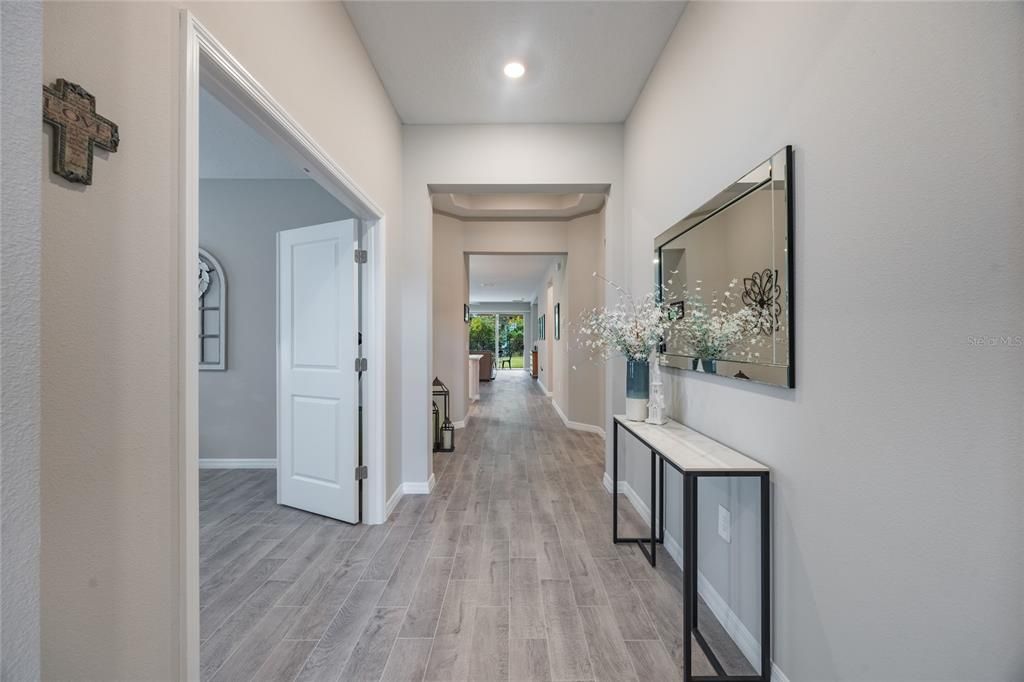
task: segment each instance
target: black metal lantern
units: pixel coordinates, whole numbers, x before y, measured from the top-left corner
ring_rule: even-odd
[[[434,452],[450,452],[454,451],[454,426],[450,419],[450,394],[449,390],[439,379],[435,377],[432,388],[432,396],[443,397],[443,420],[441,420],[439,429],[435,429],[435,435]],[[440,414],[435,413],[435,424],[437,424]],[[433,409],[437,409],[436,402]]]
[[[441,446],[438,451],[445,452],[450,452],[454,451],[454,426],[450,419],[446,417],[441,427]]]
[[[438,451],[441,443],[441,422],[439,410],[436,402],[432,401],[433,431],[433,451]]]

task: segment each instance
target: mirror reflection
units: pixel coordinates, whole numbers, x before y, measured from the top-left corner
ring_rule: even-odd
[[[789,158],[792,151],[787,147],[660,236],[656,242],[661,294],[666,301],[681,307],[683,318],[664,348],[663,361],[671,366],[752,381],[792,387],[794,385],[790,336],[790,261]]]

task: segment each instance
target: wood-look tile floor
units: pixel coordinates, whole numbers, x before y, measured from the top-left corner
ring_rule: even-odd
[[[201,561],[201,676],[214,680],[679,680],[682,668],[682,575],[664,550],[657,570],[650,567],[635,546],[611,544],[610,495],[603,489],[603,441],[594,435],[566,429],[548,401],[525,372],[509,371],[483,387],[466,430],[457,431],[457,452],[432,456],[437,483],[431,495],[404,496],[384,526],[351,526],[275,504],[275,472],[266,470],[203,470],[200,477]],[[750,674],[750,668],[701,603],[701,625],[729,672]],[[622,499],[623,533],[642,534],[644,525]],[[715,674],[695,645],[694,673]]]

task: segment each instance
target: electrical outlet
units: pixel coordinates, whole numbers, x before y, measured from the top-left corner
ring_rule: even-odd
[[[718,535],[727,543],[731,543],[731,514],[727,509],[720,505],[718,506]]]

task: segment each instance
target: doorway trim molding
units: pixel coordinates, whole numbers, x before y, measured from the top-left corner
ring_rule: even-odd
[[[199,94],[200,82],[254,128],[272,140],[316,181],[359,218],[360,240],[369,257],[364,270],[362,307],[363,335],[362,353],[370,367],[364,374],[363,464],[370,470],[363,488],[363,521],[369,524],[383,523],[386,518],[386,462],[385,273],[385,213],[214,36],[190,11],[184,9],[180,15],[181,70],[179,99],[180,163],[177,306],[179,383],[178,404],[179,498],[181,583],[179,605],[181,679],[199,680],[199,545],[198,350],[194,342],[198,334],[198,317],[195,302],[195,256],[198,252],[198,196]]]

